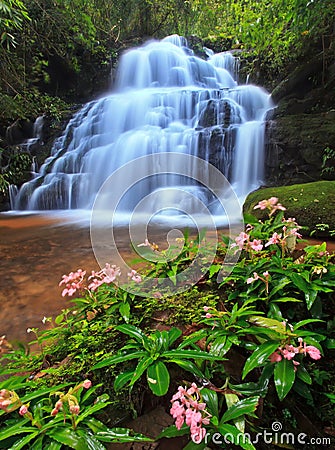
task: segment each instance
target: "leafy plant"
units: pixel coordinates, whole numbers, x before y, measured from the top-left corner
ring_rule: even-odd
[[[217,357],[199,349],[195,350],[191,349],[185,349],[183,343],[179,344],[176,348],[172,348],[177,340],[181,335],[181,330],[177,328],[172,328],[168,331],[156,331],[150,335],[147,335],[138,328],[131,325],[121,325],[116,327],[116,330],[126,334],[132,338],[122,347],[116,355],[108,356],[93,367],[93,370],[133,360],[138,360],[136,367],[121,373],[116,378],[114,382],[114,389],[117,391],[128,383],[131,387],[146,371],[147,382],[149,387],[155,395],[162,396],[166,394],[168,390],[170,382],[170,375],[165,363],[172,363],[176,364],[185,370],[201,377],[203,376],[202,372],[192,360],[216,360]]]
[[[101,385],[91,387],[91,383],[88,379],[64,392],[66,384],[42,389],[33,390],[20,398],[14,389],[15,384],[20,389],[28,387],[28,383],[24,383],[22,377],[2,383],[2,388],[0,392],[0,405],[2,415],[7,414],[0,432],[0,448],[15,450],[26,448],[42,449],[47,448],[57,449],[66,448],[81,450],[87,450],[92,448],[102,450],[106,448],[103,443],[114,442],[150,441],[150,439],[140,434],[134,434],[129,429],[117,428],[110,429],[93,416],[109,405],[108,396],[104,394],[98,397],[94,394]]]

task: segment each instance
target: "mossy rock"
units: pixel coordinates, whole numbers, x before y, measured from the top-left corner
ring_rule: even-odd
[[[264,211],[252,209],[259,201],[273,197],[277,197],[282,205],[286,208],[285,217],[294,217],[303,228],[301,233],[307,236],[313,232],[313,235],[319,237],[331,237],[331,231],[335,231],[335,181],[319,181],[316,182],[286,186],[263,188],[253,192],[246,198],[243,209],[245,213],[252,214],[259,218],[264,218]],[[324,224],[324,226],[316,226],[319,224]]]

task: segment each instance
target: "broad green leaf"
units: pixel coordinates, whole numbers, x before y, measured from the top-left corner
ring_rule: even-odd
[[[168,333],[169,345],[170,346],[181,336],[182,332],[182,330],[178,328],[174,327],[170,329]]]
[[[76,450],[91,450],[90,448],[81,436],[80,436],[73,430],[69,428],[61,427],[55,427],[48,430],[47,434],[54,439],[64,445]]]
[[[112,365],[129,360],[142,358],[145,355],[147,355],[147,352],[143,351],[137,351],[139,352],[134,352],[122,354],[119,353],[113,356],[108,357],[104,359],[95,365],[93,366],[92,370],[98,369],[101,368]]]
[[[228,410],[235,404],[239,401],[239,397],[235,394],[224,394]],[[233,420],[234,424],[238,430],[240,430],[243,434],[245,430],[245,420],[244,415],[243,415]]]
[[[98,432],[95,434],[95,438],[103,442],[125,443],[128,442],[153,442],[153,439],[139,433],[133,433],[130,429],[124,428],[112,428],[107,431]]]
[[[274,303],[278,303],[283,302],[281,303],[288,302],[301,302],[303,301],[294,297],[278,297],[280,298],[272,299],[271,302]]]
[[[274,295],[282,289],[289,284],[290,284],[291,281],[285,276],[285,277],[276,282],[276,284],[274,288],[270,291],[269,298],[273,297],[273,295]],[[273,301],[272,299],[271,301]]]
[[[206,408],[210,413],[212,416],[219,417],[218,393],[210,389],[204,388],[202,389],[201,390],[201,395],[203,399],[207,406]]]
[[[129,323],[130,313],[130,307],[129,303],[121,303],[119,307],[119,311],[121,315],[125,322]]]
[[[156,441],[157,441],[162,438],[171,438],[186,435],[190,433],[190,428],[184,423],[179,431],[176,426],[174,424],[169,426],[166,428],[157,436]]]
[[[279,345],[277,341],[268,341],[259,346],[250,356],[247,360],[244,366],[242,376],[243,380],[247,374],[252,370],[257,367],[262,366],[268,359],[271,354],[277,349]]]
[[[317,297],[317,291],[313,290],[310,289],[308,292],[305,292],[305,297],[307,309],[310,310],[312,307]]]
[[[177,360],[172,359],[169,359],[169,363],[174,363],[186,371],[187,371],[201,378],[204,378],[204,375],[200,369],[192,362],[188,360],[176,359]]]
[[[0,441],[4,440],[12,436],[20,434],[31,433],[36,431],[36,427],[27,426],[27,427],[23,426],[23,425],[22,421],[18,421],[18,422],[11,426],[7,426],[5,429],[0,432]]]
[[[165,364],[161,361],[156,361],[148,367],[147,372],[147,381],[150,388],[154,394],[158,396],[162,396],[166,394],[168,390],[170,382],[170,377],[169,372]]]
[[[285,335],[289,333],[289,331],[284,323],[277,320],[265,317],[259,316],[251,316],[248,320],[249,322],[254,324],[260,327],[268,328],[273,330],[281,334],[285,334]]]
[[[304,366],[301,364],[297,367],[296,376],[300,379],[305,383],[311,385],[312,383],[312,379],[311,377]]]
[[[245,450],[256,450],[252,443],[250,441],[247,435],[240,432],[235,426],[225,423],[218,427],[218,430],[222,437],[218,437],[215,444],[221,445],[227,444],[231,442]]]
[[[176,359],[174,358],[179,358],[184,359],[182,358],[193,359],[217,360],[219,359],[222,360],[222,358],[218,358],[216,355],[212,355],[207,352],[200,350],[186,350],[188,349],[179,350],[178,348],[173,350],[167,351],[162,354],[162,357],[169,359],[171,358]]]
[[[95,403],[91,406],[87,407],[81,412],[80,413],[76,420],[76,422],[77,424],[84,420],[85,418],[90,416],[104,408],[108,405],[112,403],[113,402],[103,401],[99,401],[99,397],[96,403]]]
[[[142,331],[142,330],[132,325],[127,324],[123,324],[116,327],[115,329],[133,338],[138,342],[141,344],[148,350],[147,346],[150,343],[148,337]]]
[[[105,424],[93,417],[90,417],[85,420],[85,425],[89,427],[95,435],[98,431],[107,431],[108,429],[108,428]]]
[[[81,437],[86,444],[89,450],[106,450],[106,447],[90,433],[86,430],[78,429],[77,432],[80,437],[81,435]]]
[[[18,441],[17,441],[11,446],[9,450],[20,450],[24,448],[28,443],[34,439],[39,435],[40,431],[39,430],[32,433],[31,433],[24,437]],[[36,428],[35,429],[36,431]]]
[[[224,424],[224,423],[237,418],[241,416],[246,414],[250,415],[254,415],[254,411],[256,410],[259,400],[259,397],[248,397],[250,398],[243,399],[232,405],[223,415],[220,420],[220,425]]]
[[[209,353],[219,357],[223,357],[230,349],[232,345],[232,342],[224,335],[225,336],[220,336],[213,341],[210,345],[210,348]]]
[[[191,440],[190,440],[184,448],[183,446],[183,450],[203,450],[207,448],[208,448],[206,443],[204,439],[201,443],[196,443]]]
[[[296,330],[301,327],[308,324],[318,322],[324,322],[323,320],[317,319],[307,319],[297,322],[294,326],[294,330]]]
[[[306,294],[307,293],[310,291],[310,286],[303,276],[301,274],[294,272],[293,273],[289,273],[288,275],[296,287],[297,287]]]
[[[274,380],[277,393],[280,400],[282,401],[286,396],[291,389],[294,383],[295,379],[295,373],[293,361],[283,358],[280,362],[276,363],[274,370]]]
[[[131,371],[123,372],[116,377],[114,381],[114,389],[116,392],[120,390],[131,380],[133,376],[135,371],[133,370]]]
[[[154,359],[154,358],[150,356],[146,356],[139,361],[138,365],[137,365],[132,378],[130,382],[130,385],[132,385],[139,379],[149,366],[153,363]]]

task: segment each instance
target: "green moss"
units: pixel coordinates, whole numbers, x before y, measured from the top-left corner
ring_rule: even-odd
[[[305,228],[301,232],[306,235],[310,235],[317,228],[316,224],[325,224],[324,231],[322,236],[326,237],[330,237],[330,231],[335,230],[335,181],[320,181],[309,183],[267,188],[263,188],[253,192],[248,196],[244,204],[244,212],[250,214],[256,215],[258,218],[262,218],[262,211],[258,210],[253,210],[254,206],[261,200],[273,197],[278,197],[280,203],[287,208],[285,215],[287,217],[295,217],[298,223]]]

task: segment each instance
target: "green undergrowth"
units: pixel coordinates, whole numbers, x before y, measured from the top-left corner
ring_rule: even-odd
[[[232,238],[222,235],[215,250],[204,232],[193,238],[186,233],[182,242],[163,250],[148,241],[140,245],[142,257],[155,262],[140,273],[133,269],[124,280],[118,267],[109,264],[89,277],[84,269],[62,276],[62,295],[70,297],[69,306],[54,318],[42,318],[49,326],[47,330],[29,329],[34,339],[29,345],[14,346],[3,337],[1,341],[0,424],[0,449],[105,449],[110,443],[135,441],[139,442],[189,435],[187,450],[213,448],[275,449],[277,436],[273,434],[270,441],[255,443],[255,438],[266,432],[269,439],[275,423],[280,423],[283,431],[297,436],[309,429],[332,445],[331,425],[334,419],[335,388],[331,381],[335,375],[333,365],[335,342],[335,256],[327,251],[326,244],[298,246],[301,228],[278,198],[271,197],[256,204],[245,217],[245,230]],[[126,422],[142,414],[152,405],[160,404],[176,421],[158,436],[142,436],[125,427]],[[210,439],[216,432],[227,439],[219,443]],[[265,214],[261,221],[253,214],[259,211]],[[298,443],[294,448],[305,448]]]
[[[302,227],[302,234],[315,236],[328,237],[334,237],[335,233],[335,181],[316,181],[318,182],[266,188],[252,192],[247,198],[244,205],[244,211],[248,213],[252,212],[255,205],[264,198],[269,198],[273,196],[279,197],[287,209],[287,217],[295,217],[299,219],[299,223]],[[260,210],[256,216],[260,218],[265,215]]]

